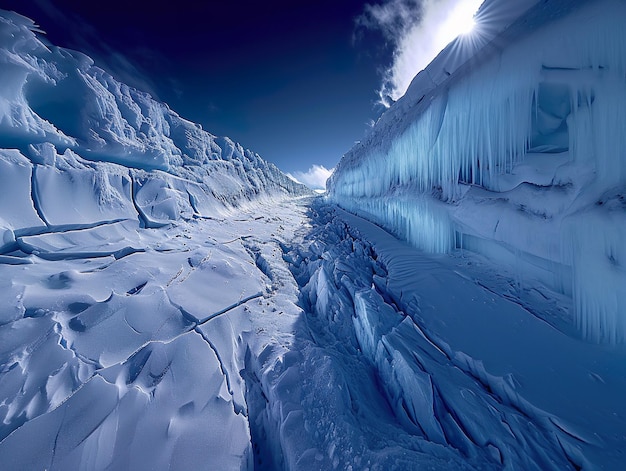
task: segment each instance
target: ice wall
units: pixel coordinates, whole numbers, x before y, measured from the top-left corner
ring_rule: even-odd
[[[182,118],[165,104],[156,101],[149,95],[127,86],[96,66],[90,58],[78,52],[56,47],[43,42],[33,21],[12,12],[0,10],[0,166],[4,169],[1,178],[7,204],[2,204],[0,227],[6,231],[5,243],[11,244],[11,231],[42,225],[92,224],[97,221],[139,217],[145,228],[165,224],[177,219],[209,216],[259,198],[304,194],[307,189],[291,180],[257,154],[226,138],[215,137],[196,124]],[[24,211],[12,210],[10,200],[27,207]]]
[[[626,181],[626,33],[623,27],[626,16],[626,4],[623,0],[577,1],[554,0],[533,5],[507,27],[490,26],[499,33],[480,39],[480,29],[472,37],[458,38],[424,71],[415,78],[406,95],[383,116],[363,142],[346,154],[328,183],[330,197],[349,210],[369,213],[371,217],[421,248],[433,252],[446,252],[458,246],[480,252],[528,277],[537,278],[566,293],[572,293],[576,307],[576,320],[586,337],[598,341],[626,341],[625,300],[618,294],[623,283],[623,256],[618,242],[626,227],[626,218],[621,203]],[[484,7],[478,17],[479,28],[499,20]],[[492,0],[488,8],[506,7],[505,1]]]

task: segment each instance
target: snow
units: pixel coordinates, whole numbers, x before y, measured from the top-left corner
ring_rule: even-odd
[[[214,137],[145,94],[117,82],[84,55],[42,43],[33,22],[12,12],[0,12],[0,186],[0,425],[0,460],[4,470],[42,469],[407,470],[619,470],[626,454],[626,389],[623,306],[624,210],[620,162],[611,161],[607,138],[620,129],[602,114],[620,117],[621,89],[610,68],[592,66],[586,92],[575,107],[561,83],[532,85],[532,73],[519,77],[517,102],[493,115],[505,121],[529,104],[538,103],[509,135],[505,123],[489,131],[490,108],[506,95],[506,83],[485,101],[491,74],[503,74],[481,59],[452,82],[446,95],[433,92],[433,103],[415,123],[394,121],[404,104],[383,117],[368,143],[381,131],[388,141],[356,149],[343,160],[330,182],[330,197],[316,197],[255,154],[226,138]],[[607,19],[602,6],[623,7],[622,3],[605,1],[570,9],[560,2],[538,5],[509,32],[511,53],[520,61],[525,45],[592,12],[600,25]],[[488,169],[454,137],[462,122],[461,90],[468,96],[476,134],[463,134],[469,150],[495,149]],[[399,158],[422,146],[427,135],[435,161]],[[536,142],[517,156],[508,146]],[[482,11],[499,11],[503,5],[493,0]],[[494,36],[513,20],[509,15],[494,30]],[[460,160],[443,162],[452,148]],[[387,156],[385,174],[376,158]]]
[[[524,289],[509,275],[494,270],[494,265],[472,254],[454,257],[421,253],[370,222],[314,201],[310,214],[312,226],[286,256],[299,286],[306,322],[291,348],[299,350],[296,359],[267,365],[260,382],[269,403],[288,403],[287,410],[273,408],[265,427],[287,422],[294,436],[270,435],[268,439],[301,458],[286,463],[285,468],[308,469],[419,469],[430,466],[434,469],[611,469],[620,467],[625,452],[623,391],[626,386],[623,375],[624,349],[582,342],[569,327],[571,302],[539,284]],[[306,461],[315,455],[320,463]]]
[[[257,206],[255,213],[241,212],[238,220],[195,220],[162,229],[141,229],[137,220],[105,223],[95,227],[23,237],[23,244],[30,248],[29,265],[1,264],[1,280],[12,280],[2,290],[7,305],[16,307],[4,310],[0,332],[2,348],[2,435],[0,454],[7,469],[43,468],[56,469],[104,469],[108,467],[195,468],[208,464],[225,469],[246,469],[252,460],[244,381],[238,372],[243,368],[246,347],[241,337],[252,329],[249,311],[270,302],[270,281],[256,265],[244,238],[232,236],[254,227],[267,243],[275,237],[258,230],[280,232],[279,220],[271,224],[257,218],[260,211],[273,212],[274,205]],[[130,243],[134,249],[120,253]]]
[[[459,248],[479,252],[504,265],[514,265],[521,279],[538,279],[557,290],[573,295],[578,326],[588,340],[613,343],[626,341],[626,333],[620,288],[623,279],[619,243],[626,220],[618,202],[624,190],[624,133],[622,129],[626,99],[625,73],[626,41],[622,21],[626,14],[626,6],[620,0],[604,0],[595,2],[525,2],[520,8],[517,19],[502,15],[508,2],[489,1],[478,11],[477,22],[484,32],[457,39],[415,78],[407,93],[383,116],[367,136],[342,159],[328,183],[329,196],[344,208],[372,219],[419,248],[434,253],[448,253]],[[611,209],[599,209],[609,200]]]
[[[311,193],[254,153],[228,139],[213,136],[145,94],[120,83],[80,53],[43,43],[32,20],[2,10],[0,17],[0,183],[4,189],[0,205],[2,308],[0,326],[0,454],[4,469],[201,469],[249,469],[253,458],[243,378],[239,375],[245,355],[242,335],[252,329],[247,314],[252,303],[268,296],[268,280],[249,253],[241,222],[256,221],[248,211]],[[279,233],[278,221],[270,228]]]
[[[620,417],[621,395],[617,392],[626,386],[622,373],[614,366],[623,364],[624,349],[615,350],[585,343],[565,335],[541,318],[542,303],[534,303],[539,312],[534,315],[514,297],[500,297],[501,286],[492,291],[484,289],[485,275],[478,284],[466,266],[449,267],[457,263],[464,263],[463,259],[433,257],[414,251],[377,227],[344,213],[341,217],[362,240],[372,241],[378,259],[388,270],[386,284],[376,284],[377,289],[387,294],[410,318],[403,319],[396,314],[398,324],[407,324],[418,331],[413,333],[405,355],[409,357],[426,341],[433,344],[439,354],[479,380],[504,401],[551,429],[563,446],[577,448],[584,461],[577,464],[591,467],[601,459],[594,448],[604,441],[613,443],[615,460],[622,459],[624,423]],[[379,355],[398,354],[403,348],[387,346],[370,352],[379,362]],[[367,323],[380,329],[383,344],[390,335],[370,319]],[[436,369],[424,366],[425,358],[420,355],[418,364],[429,373]],[[383,301],[379,294],[368,289],[367,296]],[[514,450],[503,449],[506,445],[495,444],[504,456]],[[420,391],[414,387],[403,387],[402,391]],[[536,466],[529,463],[518,468],[531,469]],[[371,351],[366,345],[373,345],[370,339],[363,347],[364,351]],[[442,400],[446,402],[446,391],[442,391]],[[549,469],[544,462],[538,468]],[[613,453],[605,449],[606,458]],[[361,314],[357,308],[357,323]],[[575,462],[581,458],[569,457]],[[457,389],[461,382],[455,381]]]
[[[300,186],[295,184],[271,164],[227,138],[218,138],[205,131],[198,125],[182,118],[165,104],[155,101],[150,95],[126,86],[95,65],[91,59],[80,53],[45,44],[39,36],[33,22],[12,12],[4,12],[0,20],[0,60],[3,86],[0,98],[0,147],[18,149],[36,165],[55,166],[62,171],[69,167],[97,170],[104,167],[107,173],[115,173],[102,162],[116,163],[135,176],[143,171],[160,170],[200,185],[207,194],[212,187],[224,199],[233,205],[253,197],[264,189],[283,194],[307,192]],[[114,196],[103,190],[102,197]]]

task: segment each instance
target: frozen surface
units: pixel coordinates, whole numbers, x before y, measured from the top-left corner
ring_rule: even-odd
[[[81,54],[42,43],[31,20],[4,11],[0,16],[0,403],[0,463],[3,470],[45,469],[394,470],[620,470],[626,459],[626,352],[623,345],[624,198],[621,189],[621,163],[605,138],[618,132],[622,85],[612,70],[622,51],[618,48],[575,76],[592,77],[586,89],[576,79],[564,88],[581,92],[575,107],[559,81],[539,86],[529,103],[523,89],[509,103],[515,110],[490,114],[507,92],[505,83],[486,98],[493,57],[531,71],[518,42],[553,39],[547,25],[562,33],[584,14],[603,25],[610,45],[618,35],[604,8],[623,13],[623,2],[528,2],[502,16],[490,36],[503,50],[457,68],[445,98],[438,88],[447,75],[433,75],[433,105],[423,109],[436,117],[433,153],[417,173],[410,158],[434,124],[427,118],[394,122],[392,110],[371,136],[387,136],[376,150],[365,146],[348,155],[331,181],[332,197],[361,218],[321,199],[302,198],[306,192],[257,155],[225,138],[215,138],[151,98],[116,81]],[[491,119],[507,120],[534,102],[530,124],[489,140]],[[476,125],[462,147],[454,132],[465,128],[459,100],[468,96]],[[519,155],[511,151],[530,128],[534,144]],[[562,56],[566,77],[581,55]],[[503,14],[502,2],[492,0],[483,10]],[[404,104],[418,91],[422,79],[415,82]],[[583,43],[595,29],[579,28]],[[514,17],[530,8],[526,20],[516,23]],[[521,76],[513,87],[535,83]]]
[[[267,245],[273,255],[285,226],[298,227],[298,222],[269,216],[278,206],[258,203],[254,212],[242,209],[234,219],[197,219],[158,229],[141,228],[137,220],[103,223],[98,226],[16,237],[22,264],[0,263],[3,306],[0,322],[0,455],[4,469],[252,469],[253,456],[245,385],[242,374],[247,346],[242,337],[265,325],[263,311],[274,305],[272,281],[257,265],[256,242]],[[299,312],[293,303],[285,319]]]
[[[33,200],[40,217],[50,224],[79,223],[130,216],[133,212],[131,197],[137,197],[138,210],[148,225],[179,218],[179,213],[204,215],[248,201],[262,194],[305,194],[305,188],[295,183],[258,155],[225,137],[215,137],[196,124],[182,118],[163,103],[156,102],[150,95],[126,86],[94,65],[90,57],[45,43],[33,22],[15,13],[0,10],[0,148],[19,150],[31,163]],[[70,195],[75,196],[74,206],[63,212],[60,203]],[[28,164],[21,162],[18,178],[26,178]]]
[[[626,386],[624,371],[626,352],[622,347],[596,345],[581,341],[573,325],[571,301],[538,283],[522,288],[510,275],[498,274],[490,262],[471,254],[459,257],[426,254],[407,245],[372,223],[316,201],[309,211],[311,228],[303,227],[284,255],[298,284],[303,317],[296,325],[295,338],[281,361],[262,361],[273,356],[264,352],[255,368],[261,366],[259,402],[266,404],[261,430],[252,429],[253,437],[263,437],[273,456],[261,469],[487,469],[619,469],[626,455],[626,411],[622,399]],[[253,411],[254,395],[249,395],[249,406]]]
[[[21,265],[0,260],[0,317],[0,454],[4,469],[286,469],[309,470],[346,469],[403,470],[497,469],[616,470],[625,459],[626,411],[624,407],[626,350],[586,343],[577,338],[568,299],[540,285],[524,289],[506,275],[496,275],[491,264],[475,256],[453,257],[421,253],[367,221],[316,200],[258,202],[224,218],[195,219],[157,228],[141,228],[137,220],[17,237],[18,245],[31,248],[20,255]]]
[[[117,81],[80,53],[46,44],[32,21],[17,14],[0,10],[0,295],[3,307],[0,311],[0,460],[2,469],[250,469],[253,461],[244,384],[240,372],[245,354],[242,336],[251,329],[248,305],[269,295],[267,279],[244,244],[252,227],[242,226],[268,205],[309,193],[259,156],[226,138],[215,137],[150,97]],[[279,222],[268,228],[279,232]]]
[[[598,342],[618,343],[626,341],[626,299],[622,296],[624,280],[623,236],[626,226],[623,198],[626,180],[624,129],[626,102],[626,34],[623,28],[626,6],[622,0],[521,2],[494,1],[486,2],[478,12],[476,33],[456,40],[416,77],[406,94],[382,116],[368,136],[344,156],[328,183],[330,196],[345,209],[375,220],[415,246],[432,253],[448,253],[457,247],[478,252],[517,272],[521,280],[539,280],[573,297],[577,326],[587,339]]]

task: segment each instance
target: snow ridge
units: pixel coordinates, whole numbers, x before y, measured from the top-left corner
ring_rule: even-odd
[[[150,95],[127,86],[96,66],[90,58],[80,53],[53,46],[43,42],[33,21],[14,13],[1,10],[0,15],[0,78],[3,85],[0,94],[0,148],[19,150],[33,168],[33,203],[39,216],[53,220],[55,215],[46,213],[46,187],[57,185],[68,178],[76,186],[90,179],[99,199],[95,201],[103,212],[114,206],[129,217],[134,204],[146,228],[182,217],[192,217],[234,207],[263,195],[295,195],[308,193],[305,187],[295,183],[258,155],[225,137],[218,138],[203,130],[200,126],[182,118],[165,104],[155,101]],[[76,187],[65,196],[76,197]],[[23,160],[19,165],[30,165]]]
[[[13,12],[0,10],[0,298],[4,307],[0,310],[0,453],[3,469],[223,469],[253,469],[253,456],[244,383],[239,370],[243,369],[244,335],[251,330],[250,306],[269,302],[266,280],[243,244],[251,237],[248,219],[265,241],[284,230],[279,223],[254,219],[261,210],[311,193],[258,155],[225,137],[215,137],[142,92],[120,83],[83,54],[49,45],[41,38],[34,22]]]

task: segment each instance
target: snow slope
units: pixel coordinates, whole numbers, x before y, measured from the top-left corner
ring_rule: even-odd
[[[581,342],[553,328],[567,312],[567,302],[539,286],[524,291],[480,259],[427,255],[403,243],[373,224],[327,205],[303,200],[253,204],[225,218],[195,219],[154,229],[140,229],[136,221],[109,222],[89,228],[63,229],[23,237],[32,252],[18,263],[0,263],[2,306],[0,324],[0,456],[4,469],[98,469],[417,470],[620,469],[626,450],[624,351]]]
[[[626,453],[624,347],[583,343],[571,327],[571,299],[527,278],[540,272],[522,268],[524,284],[473,253],[428,254],[400,241],[377,225],[316,199],[300,197],[306,192],[257,156],[224,138],[215,138],[147,96],[118,83],[82,55],[42,44],[29,20],[6,11],[0,15],[1,62],[0,118],[0,228],[0,468],[8,470],[40,469],[375,470],[613,470],[622,467]],[[481,233],[485,221],[506,227],[509,199],[529,209],[518,212],[565,211],[576,183],[551,188],[551,171],[580,182],[590,176],[564,152],[547,157],[536,151],[515,164],[516,173],[494,173],[488,186],[475,185],[451,198],[437,198],[411,181],[367,198],[334,194],[344,206],[352,203],[419,245],[433,244],[433,251],[447,251],[456,244],[487,253],[499,262],[527,260],[558,279],[556,266],[513,245],[489,245],[491,232]],[[605,213],[619,219],[620,198],[607,195],[593,224],[612,230]],[[541,244],[548,244],[544,224],[536,224]],[[529,206],[537,195],[550,205]],[[531,176],[536,186],[518,182]],[[471,216],[483,216],[480,227]]]
[[[306,189],[290,180],[273,165],[227,138],[218,138],[179,116],[166,105],[153,100],[149,95],[124,85],[96,66],[90,58],[78,52],[60,48],[42,42],[32,21],[11,12],[2,11],[0,22],[0,149],[16,149],[2,152],[2,165],[12,167],[15,175],[3,171],[3,185],[11,184],[22,193],[30,187],[31,198],[20,198],[20,205],[31,199],[32,203],[22,211],[15,211],[0,225],[7,231],[40,225],[82,224],[119,218],[140,218],[144,226],[157,225],[177,219],[211,215],[261,196],[307,194]],[[68,211],[63,203],[80,202]],[[23,220],[12,218],[20,213]]]
[[[251,229],[244,221],[257,221],[262,207],[311,193],[255,154],[226,138],[215,137],[150,97],[115,80],[83,54],[43,43],[32,20],[0,9],[0,298],[0,468],[9,470],[52,469],[249,469],[253,462],[244,383],[239,373],[244,357],[242,334],[251,329],[247,305],[269,295],[270,282],[254,261],[245,242]],[[274,220],[264,237],[281,233],[280,220]]]
[[[344,156],[328,183],[330,197],[344,208],[371,218],[417,247],[433,253],[447,253],[458,247],[484,254],[524,280],[538,280],[573,298],[577,327],[588,340],[613,343],[626,341],[624,247],[622,242],[626,229],[626,214],[623,203],[626,179],[624,128],[626,104],[626,33],[623,26],[626,15],[626,4],[623,0],[522,2],[491,0],[480,8],[477,19],[480,28],[471,36],[458,38],[415,78],[405,96],[384,114],[368,136]]]
[[[470,253],[455,257],[419,251],[366,220],[320,202],[312,203],[312,229],[287,255],[301,290],[301,302],[310,336],[300,342],[308,354],[298,361],[304,381],[297,394],[304,399],[298,409],[314,434],[318,449],[328,449],[332,461],[311,469],[404,469],[609,470],[622,468],[626,454],[625,361],[626,350],[621,346],[592,345],[563,332],[570,306],[566,300],[537,283],[521,288],[513,279],[494,270],[494,264]],[[312,382],[321,392],[315,393],[305,387]],[[301,431],[296,441],[303,441],[307,434]],[[306,369],[314,361],[317,372]]]
[[[290,231],[301,227],[298,211],[284,211],[276,200],[240,208],[236,217],[189,220],[155,229],[141,229],[136,221],[107,222],[87,228],[56,228],[20,238],[18,242],[28,254],[0,260],[1,305],[0,316],[0,455],[3,470],[46,469],[220,469],[227,470],[254,469],[254,455],[243,371],[252,345],[255,359],[266,349],[280,355],[281,331],[286,338],[299,312],[294,293],[280,287],[281,280],[289,281],[274,268],[270,271],[261,261],[281,253],[278,241],[290,238]],[[271,331],[266,338],[258,334],[263,328]]]

